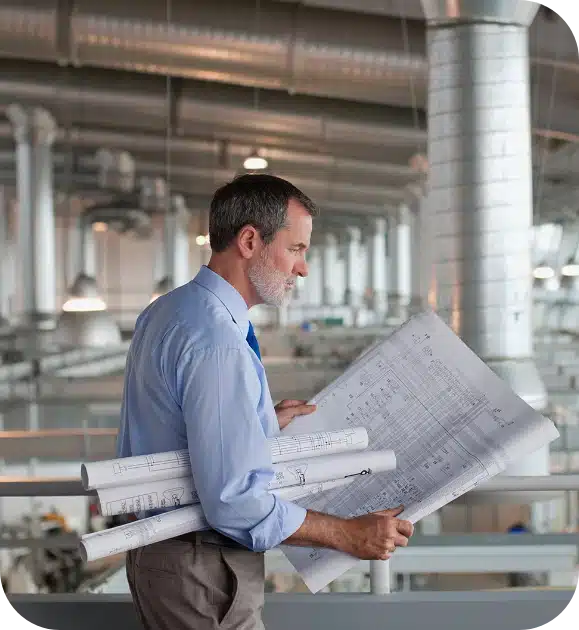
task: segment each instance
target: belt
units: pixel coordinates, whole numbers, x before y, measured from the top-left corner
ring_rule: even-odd
[[[173,539],[194,544],[211,544],[231,548],[248,550],[249,549],[232,539],[214,530],[206,530],[203,531],[192,532],[177,536]]]

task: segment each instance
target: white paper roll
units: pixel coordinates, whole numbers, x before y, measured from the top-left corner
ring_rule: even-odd
[[[183,506],[198,503],[199,499],[194,487],[192,476],[175,479],[165,479],[128,486],[118,486],[104,488],[97,490],[100,507],[100,511],[103,516],[109,516],[138,513],[144,510],[149,511]]]
[[[394,452],[389,450],[346,453],[298,461],[292,461],[274,465],[275,474],[273,479],[268,485],[268,489],[272,490],[277,488],[295,485],[301,485],[356,476],[361,476],[394,470],[396,466],[396,458]]]
[[[208,528],[201,506],[197,504],[180,508],[158,515],[99,532],[86,535],[81,538],[80,549],[81,556],[85,562],[125,552],[138,547],[151,544],[194,531],[200,531]],[[309,496],[313,496],[325,491],[348,485],[354,481],[355,477],[345,479],[335,480],[302,486],[280,489],[273,492],[287,500],[295,500]]]
[[[144,482],[149,483],[157,480],[186,477],[191,475],[189,453],[187,449],[87,463],[81,464],[81,476],[83,487],[87,490],[133,485]],[[336,453],[362,450],[368,447],[368,435],[365,428],[356,427],[344,429],[269,438],[273,464],[289,460],[309,458]]]
[[[273,465],[274,475],[268,487],[269,491],[292,486],[300,486],[355,476],[391,470],[397,466],[393,451],[361,451],[310,458],[305,460],[284,462]],[[175,479],[165,479],[126,486],[102,488],[97,490],[102,516],[110,516],[120,514],[137,513],[143,510],[153,510],[185,506],[199,501],[192,476]]]

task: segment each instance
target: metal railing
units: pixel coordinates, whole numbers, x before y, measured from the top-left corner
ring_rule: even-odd
[[[541,500],[541,493],[546,493],[549,499],[553,498],[553,493],[572,492],[579,491],[579,475],[554,475],[541,477],[515,477],[499,476],[469,491],[466,495],[486,494],[497,492],[533,492],[533,500]],[[28,478],[0,477],[0,497],[45,497],[96,496],[96,491],[88,491],[83,488],[80,478]],[[391,561],[370,561],[369,566],[371,592],[375,594],[388,594],[391,590]],[[561,562],[567,562],[565,570],[570,570],[569,557],[575,566],[576,556],[579,535],[573,534],[568,535],[562,534],[561,542],[573,545],[576,553],[565,552]],[[37,545],[46,548],[71,548],[75,541],[70,536],[64,537],[56,536],[46,544]],[[525,540],[525,533],[511,538],[501,538],[502,542],[517,545],[525,544],[529,539]],[[11,543],[18,546],[36,546],[33,542],[20,539]],[[541,561],[538,566],[544,570],[549,561],[549,554],[536,559]],[[485,539],[490,544],[496,543],[499,539],[488,534]],[[448,563],[448,556],[443,556],[443,564],[437,565],[440,571],[444,570],[444,563]],[[421,536],[431,540],[439,537],[429,536]],[[518,558],[526,557],[525,553],[516,555]],[[9,546],[8,542],[4,541],[3,546]],[[543,545],[548,541],[544,540],[540,543]],[[555,540],[552,534],[550,542]],[[431,547],[437,543],[430,542]],[[467,539],[463,539],[463,547]],[[455,540],[455,545],[460,541]]]

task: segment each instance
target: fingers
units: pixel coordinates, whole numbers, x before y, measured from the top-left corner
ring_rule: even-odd
[[[286,413],[291,413],[292,418],[299,416],[312,414],[316,409],[316,405],[310,405],[306,404],[304,405],[295,406],[287,407],[285,410]]]
[[[403,535],[399,534],[396,534],[393,538],[393,542],[396,547],[407,547],[409,542],[407,537]]]
[[[285,399],[281,401],[275,406],[278,406],[282,408],[288,408],[306,405],[308,401],[307,400]]]
[[[414,531],[414,526],[410,521],[404,520],[398,520],[397,524],[397,528],[398,532],[402,534],[408,538],[412,536]]]
[[[404,506],[399,506],[395,508],[391,508],[375,512],[373,513],[375,514],[385,516],[394,517],[398,515],[403,512],[404,508]]]
[[[389,560],[391,557],[391,553],[387,552],[382,552],[384,553],[379,554],[377,558],[377,559],[382,560]]]

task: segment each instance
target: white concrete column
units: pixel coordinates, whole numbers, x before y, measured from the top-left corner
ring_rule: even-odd
[[[56,274],[52,147],[56,134],[57,126],[53,118],[46,110],[38,108],[29,109],[16,105],[9,105],[7,115],[12,123],[16,143],[18,204],[18,245],[21,268],[22,296],[22,312],[25,323],[40,330],[54,327],[56,312]]]
[[[321,249],[321,273],[322,295],[322,304],[326,306],[337,304],[338,300],[336,294],[338,259],[338,240],[336,235],[331,232],[325,232],[323,242]]]
[[[423,310],[426,305],[426,301],[421,298],[421,277],[423,273],[421,269],[421,246],[420,231],[421,225],[420,208],[421,204],[420,200],[415,200],[412,211],[410,214],[410,240],[411,262],[411,289],[410,312],[413,313]]]
[[[560,306],[558,327],[563,330],[576,330],[579,324],[579,222],[565,223],[558,254],[557,269],[560,273],[560,293],[564,303]]]
[[[389,317],[397,321],[405,321],[408,317],[408,312],[411,296],[411,268],[412,264],[411,257],[411,243],[410,210],[405,206],[401,206],[395,216],[390,217],[388,235],[388,263],[390,274],[388,305],[389,303]]]
[[[309,273],[304,283],[304,297],[303,304],[310,306],[320,306],[322,303],[322,256],[321,247],[317,244],[313,244],[310,248],[307,258]]]
[[[163,248],[165,264],[165,275],[169,280],[170,288],[176,288],[185,284],[191,279],[189,268],[189,241],[188,228],[190,217],[182,196],[174,196],[171,201],[171,206],[164,216],[164,243]]]
[[[96,278],[97,270],[97,257],[95,235],[92,223],[81,217],[80,222],[80,262],[78,271],[91,278]]]
[[[386,246],[386,231],[387,225],[386,218],[378,217],[370,221],[370,232],[367,241],[368,274],[369,304],[370,309],[374,311],[378,320],[381,320],[386,314],[388,305],[387,294],[387,269]]]
[[[8,201],[5,187],[0,186],[0,328],[4,327],[7,323],[8,311],[8,274],[9,262],[8,258],[9,254],[8,231]]]
[[[351,226],[346,228],[345,259],[345,281],[344,304],[358,309],[362,304],[363,294],[363,287],[360,286],[360,265],[361,243],[361,228]]]
[[[547,405],[546,391],[534,361],[531,324],[532,304],[531,245],[532,207],[532,166],[528,29],[540,5],[520,0],[441,2],[437,0],[422,0],[428,28],[429,79],[428,106],[429,213],[433,235],[433,254],[435,273],[430,286],[433,305],[465,343],[530,405],[539,411]],[[545,475],[549,473],[547,447],[509,468],[507,475]]]

